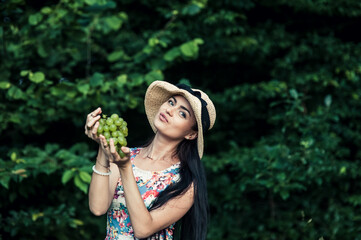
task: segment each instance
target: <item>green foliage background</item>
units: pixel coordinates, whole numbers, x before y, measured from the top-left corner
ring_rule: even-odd
[[[361,22],[361,3],[357,0],[296,0],[290,1],[280,0],[164,1],[142,0],[58,0],[45,1],[1,0],[0,53],[0,239],[104,239],[106,221],[105,217],[95,217],[90,213],[86,195],[97,148],[83,133],[86,114],[100,105],[105,113],[117,112],[127,120],[129,129],[128,147],[140,146],[152,133],[144,115],[143,101],[146,88],[153,80],[165,80],[172,83],[185,82],[206,91],[214,101],[217,111],[216,125],[206,136],[204,163],[207,171],[211,218],[207,239],[278,239],[361,239],[361,120],[361,49],[359,29]]]

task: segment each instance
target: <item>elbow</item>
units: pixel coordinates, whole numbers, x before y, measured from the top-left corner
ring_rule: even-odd
[[[152,233],[152,232],[145,230],[147,229],[138,230],[140,229],[136,230],[134,228],[134,236],[139,239],[141,239],[149,237]]]
[[[90,207],[90,209],[91,213],[95,215],[96,216],[101,216],[105,214],[106,214],[107,210],[104,211],[104,210],[93,208],[95,207]]]

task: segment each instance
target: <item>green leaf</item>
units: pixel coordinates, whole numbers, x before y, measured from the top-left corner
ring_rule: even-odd
[[[154,70],[150,72],[145,75],[145,79],[148,85],[150,85],[153,81],[160,80],[164,80],[164,76],[162,72],[163,71],[158,70]]]
[[[17,156],[16,152],[12,152],[11,157],[10,157],[12,161],[16,161],[17,157]]]
[[[89,192],[88,191],[88,185],[82,181],[79,175],[75,175],[74,179],[74,183],[79,189],[85,193]]]
[[[22,70],[20,73],[21,76],[24,77],[29,74],[29,70]]]
[[[175,47],[171,49],[164,54],[164,60],[169,61],[169,62],[174,61],[174,59],[180,56],[181,55],[181,51],[180,51],[179,47]]]
[[[299,98],[298,97],[298,93],[296,89],[290,89],[289,92],[292,98],[293,97],[295,99]]]
[[[11,84],[9,82],[5,81],[1,81],[0,84],[0,89],[7,89],[11,87]]]
[[[105,21],[108,26],[112,29],[115,30],[119,30],[121,28],[122,24],[123,23],[121,19],[116,16],[113,16],[105,18]]]
[[[109,62],[113,62],[118,60],[122,58],[124,55],[124,51],[122,50],[118,51],[116,51],[111,53],[111,54],[108,55],[107,59]]]
[[[204,44],[204,40],[200,38],[197,38],[193,40],[195,44],[201,45],[199,44]]]
[[[82,180],[86,183],[90,183],[91,179],[91,175],[89,173],[82,171],[80,171],[79,175],[81,179]]]
[[[11,178],[10,175],[1,175],[0,178],[0,183],[4,188],[9,189],[9,183]]]
[[[35,13],[37,14],[30,15],[28,19],[29,24],[32,25],[36,25],[42,20],[43,16],[41,13]]]
[[[148,41],[148,45],[152,47],[156,46],[159,42],[160,41],[156,38],[150,38]]]
[[[185,43],[180,46],[180,49],[183,55],[187,57],[195,57],[197,54],[199,49],[197,45],[192,41],[190,42]]]
[[[195,3],[191,4],[183,8],[182,13],[182,14],[187,15],[195,15],[200,12],[201,8],[198,4],[193,4]]]
[[[53,10],[49,7],[44,7],[41,9],[41,13],[46,14],[50,14],[52,11]]]
[[[94,87],[99,86],[101,86],[103,84],[104,80],[104,75],[98,72],[97,72],[91,77],[90,82],[90,86]]]
[[[326,106],[326,107],[330,107],[332,102],[332,96],[331,95],[327,95],[324,100],[324,102]]]
[[[97,0],[85,0],[85,4],[86,3],[89,5],[93,5],[97,3]]]
[[[72,170],[67,170],[63,173],[61,181],[63,185],[64,184],[65,185],[74,175],[74,171]]]
[[[80,92],[85,95],[88,94],[88,93],[90,89],[90,85],[88,84],[80,84],[76,86],[78,87],[77,88],[79,91]]]
[[[289,192],[285,190],[281,190],[280,193],[281,197],[283,200],[287,200],[289,197]]]
[[[26,97],[23,91],[17,87],[15,86],[11,86],[8,91],[8,94],[10,98],[17,99],[25,99]]]
[[[138,73],[133,73],[135,74],[131,74],[129,77],[130,79],[129,84],[130,82],[130,86],[138,86],[142,84],[143,84],[144,80],[143,75],[142,75]]]
[[[33,74],[29,74],[29,80],[36,83],[39,83],[45,80],[45,76],[44,73],[40,72],[36,72]]]
[[[339,171],[340,174],[345,174],[347,170],[348,169],[344,166],[342,166]]]
[[[126,85],[127,79],[127,75],[125,74],[123,74],[117,77],[117,85],[120,87],[124,85],[125,83]]]
[[[37,51],[39,55],[40,56],[44,58],[48,56],[48,54],[44,47],[45,46],[41,43],[39,43],[37,47]]]
[[[285,181],[286,177],[286,175],[283,171],[282,173],[277,174],[277,179],[280,181]]]

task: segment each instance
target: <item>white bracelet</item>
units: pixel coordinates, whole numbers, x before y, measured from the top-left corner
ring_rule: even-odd
[[[103,176],[107,176],[111,175],[111,172],[109,168],[109,172],[106,173],[100,172],[97,170],[96,171],[95,164],[92,168],[93,172],[95,172],[95,173],[100,175]]]

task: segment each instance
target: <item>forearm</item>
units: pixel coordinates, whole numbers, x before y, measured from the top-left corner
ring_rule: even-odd
[[[135,179],[131,165],[123,168],[119,168],[120,173],[124,190],[125,199],[131,222],[134,232],[136,237],[143,238],[151,234],[152,224],[153,220],[151,215],[145,205],[136,183]]]
[[[89,189],[89,207],[92,213],[96,215],[102,215],[106,212],[109,207],[110,200],[109,187],[109,182],[110,176],[102,176],[93,172]],[[109,165],[106,160],[105,155],[100,146],[99,149],[98,154],[95,166],[96,170],[100,171],[105,173],[109,171],[109,169],[103,166]]]

